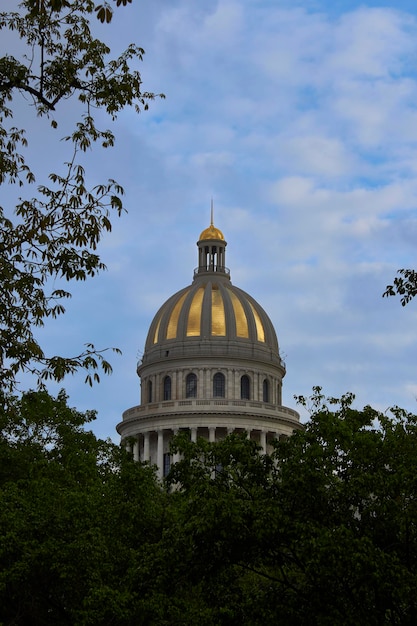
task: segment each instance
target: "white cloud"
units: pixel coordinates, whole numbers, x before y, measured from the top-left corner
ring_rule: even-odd
[[[367,8],[363,7],[341,16],[333,30],[333,40],[332,53],[327,58],[327,66],[335,76],[346,77],[353,76],[356,80],[361,77],[368,79],[384,78],[402,71],[402,66],[404,58],[410,61],[415,51],[415,43],[412,31],[415,27],[415,19],[406,14],[390,8]]]
[[[227,261],[234,283],[255,296],[276,324],[281,347],[287,354],[288,372],[283,386],[286,403],[292,405],[292,393],[308,394],[313,384],[320,384],[333,396],[350,390],[358,394],[358,403],[413,405],[416,388],[413,379],[416,341],[415,302],[404,310],[397,301],[382,299],[381,294],[399,266],[416,266],[415,240],[417,233],[417,29],[415,12],[400,11],[401,2],[386,8],[370,8],[351,1],[347,11],[326,0],[314,4],[321,10],[312,11],[310,2],[286,2],[213,0],[157,0],[149,5],[125,6],[109,29],[115,47],[134,39],[147,49],[141,69],[145,87],[166,92],[167,100],[152,103],[150,111],[138,117],[128,112],[119,117],[116,148],[104,156],[86,155],[93,180],[114,176],[126,187],[129,214],[117,223],[102,247],[110,272],[80,294],[80,306],[72,308],[67,318],[72,333],[104,339],[98,343],[123,346],[123,358],[115,361],[114,378],[88,397],[91,406],[99,408],[110,434],[123,409],[140,400],[135,370],[136,351],[142,349],[151,319],[167,297],[190,282],[197,259],[195,241],[209,221],[210,198],[214,196],[215,220],[228,241]],[[42,167],[46,172],[58,153],[45,142],[33,119],[36,142],[44,147]],[[86,391],[72,381],[73,404],[83,404]],[[51,346],[60,337],[51,329]]]

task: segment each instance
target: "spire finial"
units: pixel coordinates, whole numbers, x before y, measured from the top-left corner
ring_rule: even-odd
[[[213,198],[211,198],[211,226],[215,225],[214,224],[213,219]]]

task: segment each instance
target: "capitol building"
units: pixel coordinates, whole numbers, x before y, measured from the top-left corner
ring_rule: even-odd
[[[156,464],[159,478],[163,478],[177,459],[170,451],[170,441],[179,430],[187,430],[193,442],[199,437],[215,442],[234,432],[246,432],[248,437],[256,441],[264,453],[270,452],[274,438],[291,435],[294,430],[302,428],[298,413],[293,409],[282,405],[282,383],[286,370],[280,354],[276,332],[270,319],[258,302],[248,294],[232,284],[229,270],[226,266],[226,243],[223,233],[214,226],[212,217],[210,226],[202,232],[197,243],[198,251],[198,266],[194,271],[193,282],[170,297],[157,312],[150,326],[142,359],[136,368],[141,381],[141,395],[140,404],[126,410],[117,428],[122,440],[132,447],[134,459]]]

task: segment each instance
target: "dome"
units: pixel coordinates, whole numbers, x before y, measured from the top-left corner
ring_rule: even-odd
[[[151,324],[146,343],[146,351],[159,346],[168,348],[178,342],[183,343],[185,348],[194,341],[229,341],[256,344],[259,348],[263,347],[278,352],[278,342],[272,323],[263,308],[247,293],[231,284],[228,280],[205,278],[198,274],[193,284],[179,291],[167,300],[158,311]]]
[[[213,224],[210,224],[210,226],[201,232],[199,240],[201,241],[214,240],[219,240],[224,241],[224,236],[220,229],[216,228]]]
[[[134,459],[156,465],[158,477],[162,480],[168,473],[171,466],[180,460],[179,452],[172,452],[171,441],[177,432],[186,431],[193,443],[200,438],[210,442],[222,441],[229,433],[246,433],[247,437],[256,442],[265,455],[271,453],[277,438],[290,436],[295,430],[302,428],[297,411],[282,405],[282,382],[287,369],[280,357],[277,337],[272,322],[260,304],[250,295],[232,284],[229,270],[225,265],[227,244],[221,231],[214,226],[212,209],[210,226],[202,231],[198,243],[198,266],[194,271],[192,283],[172,295],[160,308],[151,322],[142,359],[138,362],[137,373],[140,379],[140,404],[126,410],[117,428],[123,443],[132,453]]]
[[[194,279],[192,284],[178,291],[165,302],[156,314],[149,328],[141,367],[169,358],[186,358],[198,353],[202,358],[211,357],[232,357],[264,361],[277,364],[286,371],[280,358],[277,337],[271,320],[257,301],[247,293],[231,283],[229,270],[225,266],[225,251],[227,244],[222,233],[211,222],[210,226],[201,233],[198,248],[199,265],[194,271]]]

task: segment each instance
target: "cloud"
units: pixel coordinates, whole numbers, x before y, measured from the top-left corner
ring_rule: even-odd
[[[287,375],[284,381],[284,401],[292,406],[292,394],[308,394],[313,385],[322,385],[331,396],[353,390],[362,404],[415,406],[415,302],[404,310],[395,299],[382,299],[381,294],[400,266],[416,267],[417,205],[417,64],[417,24],[414,6],[401,1],[392,6],[371,8],[360,3],[238,1],[224,0],[156,0],[148,5],[134,3],[122,9],[108,30],[113,50],[120,49],[124,42],[134,40],[146,48],[145,62],[138,64],[145,88],[166,92],[167,100],[152,102],[149,111],[138,116],[129,111],[120,115],[116,127],[117,142],[114,150],[86,155],[86,168],[93,181],[112,176],[125,186],[128,214],[119,219],[101,247],[110,271],[76,292],[59,332],[52,325],[45,331],[55,349],[60,338],[93,337],[103,345],[121,345],[125,354],[114,362],[115,374],[94,391],[85,391],[79,379],[70,379],[72,402],[99,408],[101,429],[111,433],[123,410],[139,400],[139,383],[135,371],[136,355],[143,347],[150,322],[159,307],[173,293],[191,282],[197,259],[196,240],[210,218],[210,198],[214,197],[215,221],[228,240],[227,260],[233,283],[252,294],[266,310],[276,326],[280,344],[287,357]],[[62,156],[55,140],[44,137],[37,120],[29,119],[35,148],[42,145],[41,171],[48,172]]]

